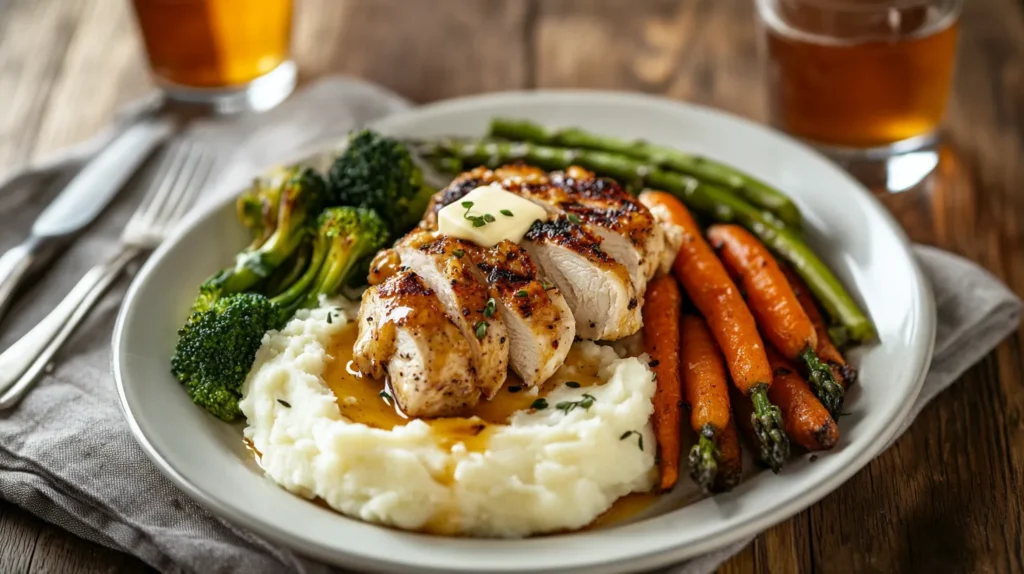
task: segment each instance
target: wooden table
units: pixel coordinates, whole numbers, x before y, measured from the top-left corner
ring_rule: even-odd
[[[337,72],[369,78],[420,102],[468,94],[509,89],[579,87],[643,91],[716,107],[759,120],[766,119],[751,0],[299,0],[293,47],[304,79]],[[906,435],[842,487],[806,511],[768,530],[722,568],[722,572],[1024,572],[1024,341],[1018,332],[927,408]],[[937,245],[978,261],[1024,295],[1022,224],[1024,220],[1024,5],[1016,0],[970,0],[963,15],[959,70],[946,124],[948,145],[936,176],[918,190],[886,199],[914,240]],[[102,128],[119,106],[151,89],[128,3],[109,0],[0,0],[0,170],[82,140]],[[101,572],[146,570],[136,559],[81,540],[0,500],[0,569],[4,572]]]

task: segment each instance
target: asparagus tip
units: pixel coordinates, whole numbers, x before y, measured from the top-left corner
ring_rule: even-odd
[[[750,390],[749,395],[754,407],[754,411],[751,415],[752,426],[760,444],[760,459],[769,466],[774,473],[778,473],[784,464],[789,455],[790,447],[789,440],[785,432],[780,409],[771,403],[767,396],[767,384],[760,384]]]
[[[698,442],[691,448],[688,459],[691,478],[701,487],[704,492],[709,493],[713,491],[718,471],[718,464],[719,452],[714,440],[715,434],[714,429],[709,425],[705,425],[700,434]]]
[[[801,358],[808,368],[808,381],[814,393],[822,404],[834,419],[838,419],[843,406],[845,392],[843,387],[836,381],[831,368],[819,359],[812,349],[808,348],[801,354]]]

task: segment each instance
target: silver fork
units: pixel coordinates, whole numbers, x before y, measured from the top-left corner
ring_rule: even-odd
[[[200,143],[183,140],[170,145],[145,197],[122,231],[119,249],[112,257],[89,270],[63,300],[37,325],[0,355],[0,411],[12,407],[31,389],[59,349],[128,264],[141,255],[156,248],[172,227],[185,215],[211,174],[216,157],[208,147]]]

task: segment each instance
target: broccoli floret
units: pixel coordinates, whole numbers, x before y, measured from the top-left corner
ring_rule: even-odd
[[[219,272],[207,280],[200,288],[201,292],[195,310],[202,310],[204,301],[226,295],[259,289],[262,283],[290,258],[294,252],[308,240],[313,232],[317,216],[328,201],[326,185],[322,177],[310,168],[293,168],[287,178],[282,178],[277,209],[274,218],[273,229],[264,241],[254,244],[237,255],[235,265]],[[267,192],[263,199],[273,199],[273,192]]]
[[[311,285],[318,269],[311,266],[299,281],[288,290],[277,297],[269,298],[259,293],[238,293],[214,300],[203,309],[194,311],[185,325],[178,332],[178,339],[171,363],[172,374],[183,384],[194,402],[225,421],[233,421],[241,414],[237,404],[241,396],[241,387],[252,365],[265,333],[269,331],[282,328],[296,308],[304,299],[305,292],[301,287]]]
[[[319,219],[319,235],[327,244],[327,255],[315,282],[315,289],[307,298],[304,304],[308,306],[316,306],[320,294],[335,294],[344,285],[359,281],[365,282],[369,260],[388,243],[389,237],[388,227],[375,210],[359,207],[337,207],[324,210]]]
[[[325,209],[318,219],[318,228],[306,272],[286,290],[275,296],[273,301],[282,307],[288,317],[296,310],[304,307],[311,308],[317,306],[321,295],[334,295],[347,282],[357,275],[359,264],[368,257],[372,257],[386,242],[388,234],[386,225],[375,211],[363,208],[345,207],[337,207]]]
[[[423,174],[402,142],[370,130],[362,130],[352,134],[344,151],[333,163],[328,172],[328,184],[334,205],[365,207],[374,210],[387,222],[392,239],[409,231],[420,221],[435,190],[424,182]]]
[[[193,312],[187,323],[179,330],[176,350],[171,362],[172,372],[177,379],[184,384],[193,401],[225,421],[235,420],[240,414],[238,406],[242,386],[266,331],[280,327],[283,322],[281,311],[270,299],[258,294],[243,293],[231,295],[212,302],[205,310]]]
[[[326,209],[319,217],[319,224],[305,270],[297,280],[272,298],[256,293],[241,293],[218,297],[213,290],[204,291],[199,300],[204,304],[192,313],[186,325],[178,331],[179,336],[172,362],[172,374],[185,385],[192,400],[223,420],[233,421],[241,414],[236,405],[241,395],[241,387],[252,365],[265,333],[270,330],[281,328],[298,308],[317,306],[321,294],[332,295],[351,277],[359,262],[383,246],[388,236],[386,225],[374,211],[362,208],[342,207]]]
[[[254,179],[251,187],[241,194],[236,202],[236,206],[239,219],[252,234],[253,242],[249,248],[256,249],[269,237],[276,227],[278,210],[282,191],[286,182],[300,171],[296,165],[282,168],[276,168]]]
[[[265,214],[263,200],[257,194],[257,189],[254,187],[246,191],[237,199],[236,204],[237,214],[240,221],[251,232],[255,248],[265,239],[267,227],[264,216]]]

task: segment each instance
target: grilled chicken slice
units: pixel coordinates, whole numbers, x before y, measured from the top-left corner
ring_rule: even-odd
[[[524,247],[545,276],[556,285],[565,298],[575,318],[577,335],[584,339],[603,340],[614,340],[636,333],[642,325],[639,299],[626,268],[601,249],[599,238],[565,216],[548,221],[535,223],[524,237]]]
[[[398,242],[394,249],[400,258],[403,267],[416,273],[435,294],[454,323],[458,326],[469,343],[478,386],[486,398],[491,399],[504,384],[507,372],[509,352],[509,342],[502,316],[497,311],[497,301],[489,302],[491,297],[487,287],[476,273],[472,259],[465,254],[471,243],[425,231],[414,231]]]
[[[492,170],[478,168],[460,175],[444,190],[435,196],[431,209],[427,210],[427,226],[436,225],[432,219],[441,207],[459,199],[477,186],[497,183],[503,188],[533,201],[555,215],[571,213],[588,231],[600,238],[601,248],[628,269],[635,291],[642,296],[646,291],[647,283],[659,269],[665,253],[664,231],[654,216],[639,200],[627,192],[615,181],[607,178],[597,178],[594,173],[574,165],[563,172],[547,173],[537,167],[514,164]]]
[[[551,174],[552,187],[542,190],[546,198],[537,193],[536,198],[546,200],[567,212],[575,214],[602,238],[602,249],[628,268],[638,294],[645,294],[647,282],[656,274],[665,248],[664,233],[653,214],[636,198],[627,192],[614,180],[596,177],[592,172],[573,166],[565,171]],[[561,193],[552,192],[557,188]]]
[[[549,175],[536,167],[521,165],[509,165],[494,170],[493,176],[503,188],[528,198],[558,214],[572,214],[587,230],[600,238],[602,249],[627,268],[636,291],[642,300],[647,284],[658,268],[664,249],[664,234],[654,217],[642,203],[626,191],[614,180],[596,177],[594,173],[574,165],[563,172],[554,172]]]
[[[556,286],[541,279],[538,269],[526,251],[519,245],[510,241],[504,241],[490,248],[484,248],[468,242],[460,242],[466,256],[473,262],[477,278],[486,284],[490,295],[497,303],[496,307],[508,336],[508,364],[526,386],[535,386],[544,382],[562,365],[575,337],[575,320],[564,298]],[[370,285],[379,284],[405,266],[395,248],[380,252],[371,267]],[[416,242],[415,236],[427,232],[420,230],[403,239],[399,244]]]
[[[651,259],[661,255],[647,252],[657,250],[660,232],[648,211],[612,182],[594,179],[592,175],[582,170],[572,173],[601,183],[577,185],[574,180],[563,187],[556,186],[544,171],[531,166],[514,165],[492,170],[481,167],[461,174],[446,188],[435,195],[423,223],[424,228],[436,229],[436,213],[444,206],[460,199],[477,186],[497,183],[505,189],[528,198],[545,207],[554,219],[534,226],[524,239],[524,245],[543,275],[555,284],[564,296],[575,317],[577,335],[583,338],[612,340],[634,334],[642,324],[640,309],[647,280],[653,273]],[[622,258],[633,263],[634,273],[606,248],[626,253]],[[639,244],[653,243],[641,254],[633,245],[634,237]],[[609,200],[598,197],[608,189]],[[589,224],[576,210],[594,221]],[[633,237],[624,239],[621,233],[632,233]],[[611,241],[603,241],[601,236],[607,233]]]
[[[640,200],[648,209],[654,217],[663,231],[664,237],[664,248],[655,275],[663,275],[671,272],[672,265],[680,249],[683,239],[683,229],[672,222],[671,215],[666,207],[662,205],[643,201],[643,195]]]
[[[364,293],[358,319],[359,334],[354,347],[354,361],[362,373],[378,378],[388,375],[395,398],[404,413],[413,417],[434,417],[468,415],[479,401],[480,395],[471,361],[472,352],[462,332],[451,320],[431,289],[414,273],[403,271],[392,276],[379,285],[370,287]]]
[[[557,288],[539,279],[537,267],[524,249],[515,243],[505,240],[490,248],[484,248],[469,244],[468,252],[472,258],[480,275],[489,287],[491,295],[498,303],[498,309],[509,337],[509,364],[526,386],[536,386],[548,379],[564,362],[575,336],[575,320],[563,296]]]

